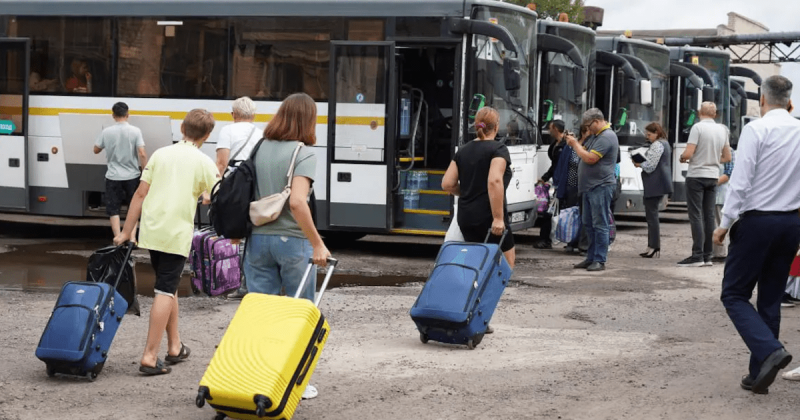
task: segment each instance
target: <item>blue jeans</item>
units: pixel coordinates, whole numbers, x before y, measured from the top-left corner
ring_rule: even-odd
[[[589,243],[586,260],[605,264],[607,258],[609,243],[610,219],[610,208],[616,186],[612,184],[598,186],[583,194],[583,203],[582,224],[586,231],[588,237]]]
[[[751,353],[749,368],[751,378],[755,378],[759,373],[761,363],[773,352],[783,347],[779,339],[781,316],[781,299],[784,295],[789,271],[800,241],[800,219],[795,211],[782,215],[744,215],[729,229],[730,243],[723,276],[721,299],[728,315]],[[756,308],[749,302],[756,287],[758,288]]]
[[[286,296],[294,296],[301,282],[313,253],[312,247],[307,239],[283,236],[254,234],[248,240],[244,263],[245,276],[248,292],[278,295],[285,289]],[[311,271],[309,280],[300,297],[314,301],[316,286],[316,266]]]

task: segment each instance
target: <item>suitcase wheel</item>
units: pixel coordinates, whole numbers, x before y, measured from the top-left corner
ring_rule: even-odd
[[[474,350],[476,346],[476,345],[473,340],[474,339],[469,339],[467,342],[467,346],[470,350]]]
[[[198,408],[202,408],[205,404],[207,398],[210,399],[210,395],[209,390],[207,387],[203,386],[199,388],[198,393],[196,399],[196,405]],[[222,414],[221,412],[217,415]]]
[[[50,377],[54,377],[56,374],[56,368],[48,364],[46,367],[46,372],[49,378]]]
[[[427,344],[429,340],[428,335],[424,333],[420,333],[420,340],[423,344]]]
[[[216,416],[215,415],[215,420],[223,420],[227,417],[224,413],[218,412]]]
[[[94,382],[98,376],[98,373],[94,371],[90,371],[86,373],[86,378],[90,380],[88,381]]]
[[[254,397],[254,401],[257,407],[256,412],[256,417],[262,418],[266,416],[266,409],[272,405],[270,399],[265,396],[261,395],[257,395]]]

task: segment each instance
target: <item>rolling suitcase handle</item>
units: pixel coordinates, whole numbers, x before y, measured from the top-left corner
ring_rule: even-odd
[[[508,229],[504,229],[504,230],[501,237],[499,244],[502,244],[509,230]],[[488,243],[488,241],[491,235],[491,227],[488,232],[484,241],[484,243]]]
[[[326,275],[320,290],[316,297],[314,302],[315,306],[318,306],[332,276],[335,268],[338,263],[338,260],[333,258],[328,258],[329,268],[327,271]],[[306,285],[310,273],[313,266],[313,259],[310,258],[308,266],[305,272],[302,280],[300,284],[294,297],[298,299],[302,291]]]

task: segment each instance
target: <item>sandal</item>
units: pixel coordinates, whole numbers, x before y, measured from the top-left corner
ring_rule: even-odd
[[[155,367],[140,365],[139,371],[147,376],[160,375],[164,374],[168,374],[171,372],[171,368],[164,366],[164,362],[160,359],[157,359]]]
[[[171,364],[176,364],[186,360],[189,356],[192,351],[181,342],[181,348],[178,355],[174,356],[167,354],[165,361]]]
[[[797,368],[791,371],[783,373],[782,378],[787,380],[794,381],[800,381],[800,367]]]

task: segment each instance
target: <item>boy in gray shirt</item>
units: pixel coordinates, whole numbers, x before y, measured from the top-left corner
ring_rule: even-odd
[[[93,148],[94,153],[99,154],[105,149],[108,167],[105,178],[106,191],[105,196],[106,212],[109,217],[113,233],[115,237],[120,234],[120,209],[123,204],[129,204],[139,184],[139,179],[141,175],[140,167],[145,167],[147,163],[147,156],[141,130],[128,123],[129,109],[126,103],[118,102],[112,108],[113,117],[116,122],[114,126],[106,127],[98,137]],[[135,227],[133,236],[135,239]]]
[[[688,212],[693,240],[692,255],[678,263],[679,266],[690,267],[709,266],[714,265],[711,261],[713,248],[712,238],[716,223],[715,218],[716,188],[719,176],[720,165],[731,161],[731,152],[729,142],[729,131],[727,127],[714,121],[717,112],[716,105],[712,102],[703,102],[700,111],[700,121],[692,127],[686,149],[680,158],[681,163],[690,162],[686,179]]]

